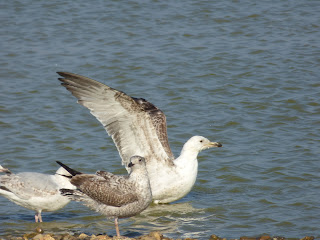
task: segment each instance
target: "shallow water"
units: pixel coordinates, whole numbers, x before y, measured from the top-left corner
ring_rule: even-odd
[[[289,237],[320,236],[319,140],[320,136],[319,71],[319,1],[266,2],[238,1],[189,1],[177,2],[135,1],[76,1],[72,2],[58,1],[8,1],[1,4],[0,100],[1,164],[15,172],[26,171],[53,173],[58,167],[54,161],[60,160],[79,170],[93,173],[97,168],[125,175],[116,148],[98,121],[84,108],[76,103],[75,98],[58,84],[56,71],[68,71],[84,75],[103,82],[132,96],[145,98],[163,110],[167,116],[169,140],[176,157],[185,141],[193,135],[203,135],[214,141],[220,141],[225,147],[201,152],[199,156],[199,174],[194,189],[184,198],[170,205],[151,206],[139,216],[119,221],[122,234],[133,236],[160,229],[168,237],[190,237],[204,239],[213,234],[229,238],[245,235],[254,236],[264,233]],[[113,223],[77,203],[72,203],[56,213],[43,213],[44,229],[56,231],[115,234]],[[0,203],[0,235],[25,233],[34,229],[33,213],[1,198]]]

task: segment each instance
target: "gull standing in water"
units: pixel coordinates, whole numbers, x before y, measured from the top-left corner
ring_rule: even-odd
[[[130,156],[137,155],[145,157],[154,203],[167,203],[175,201],[187,195],[191,190],[196,180],[198,169],[197,155],[202,150],[214,147],[223,147],[219,142],[211,142],[207,138],[200,136],[193,136],[185,143],[179,157],[175,158],[169,146],[167,133],[166,118],[163,112],[151,103],[142,98],[135,98],[101,83],[86,77],[72,73],[62,72],[57,73],[64,78],[59,78],[63,86],[73,94],[78,99],[78,103],[89,109],[91,113],[101,122],[107,132],[112,138],[117,148],[122,159],[122,164],[128,166]]]
[[[11,173],[11,171],[5,168],[0,165],[0,172],[8,173],[6,175],[0,176],[0,194],[16,204],[36,212],[35,217],[35,222],[42,222],[41,211],[55,211],[61,209],[71,201],[66,197],[61,195],[59,191],[60,188],[75,188],[65,176],[70,174],[65,169],[61,167],[57,170],[55,175],[50,175],[33,172],[23,172],[15,174]]]
[[[134,216],[146,209],[152,201],[152,195],[148,175],[144,158],[139,156],[132,156],[127,167],[131,169],[129,175],[125,176],[114,175],[111,173],[99,171],[95,174],[84,174],[72,169],[60,162],[56,162],[63,167],[72,175],[71,183],[78,188],[76,190],[64,188],[60,190],[63,195],[68,197],[72,200],[84,202],[85,205],[94,210],[110,218],[114,218],[117,236],[120,237],[120,233],[118,225],[118,218],[125,218]]]

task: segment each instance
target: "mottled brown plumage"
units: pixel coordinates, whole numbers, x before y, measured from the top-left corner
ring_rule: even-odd
[[[132,156],[128,167],[132,169],[129,175],[125,176],[114,175],[111,173],[100,171],[95,174],[84,174],[73,170],[60,162],[58,163],[73,175],[71,179],[72,184],[78,188],[76,190],[68,189],[60,189],[61,193],[73,200],[78,201],[82,201],[87,206],[109,217],[115,218],[115,223],[118,237],[119,235],[119,230],[117,226],[117,219],[129,217],[136,215],[148,207],[152,200],[152,195],[144,158],[139,156]]]
[[[128,184],[128,176],[119,176],[113,175],[106,178],[101,178],[100,176],[94,175],[85,174],[81,174],[73,177],[71,181],[72,184],[78,187],[80,191],[96,201],[110,206],[120,207],[133,202],[138,201],[138,198],[135,192],[133,194],[131,191],[134,186],[133,184]]]

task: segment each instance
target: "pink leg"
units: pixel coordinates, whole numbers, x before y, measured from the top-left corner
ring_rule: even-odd
[[[41,210],[39,211],[35,214],[35,222],[42,222]]]
[[[117,237],[121,237],[120,234],[119,228],[118,225],[118,219],[116,216],[115,221],[115,225],[116,229]]]

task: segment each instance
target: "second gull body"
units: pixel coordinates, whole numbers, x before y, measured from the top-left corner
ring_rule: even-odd
[[[152,200],[152,195],[147,171],[144,158],[139,156],[132,156],[128,166],[131,170],[129,175],[123,176],[115,175],[111,173],[103,171],[99,171],[95,174],[84,174],[74,170],[58,161],[58,163],[68,171],[72,176],[71,183],[78,188],[76,190],[68,189],[60,189],[61,193],[65,196],[68,196],[71,200],[80,201],[90,208],[110,218],[114,218],[117,235],[120,238],[120,234],[118,226],[118,218],[125,218],[137,215],[139,213],[148,207]]]

